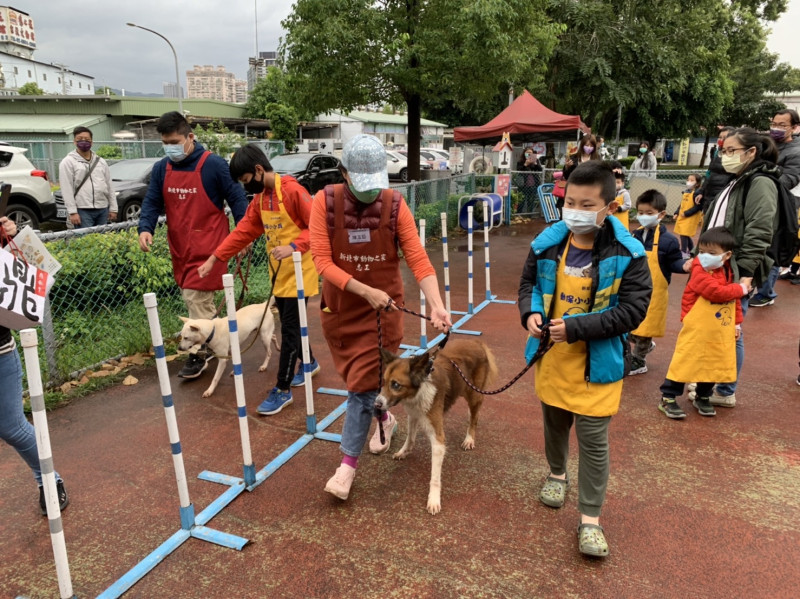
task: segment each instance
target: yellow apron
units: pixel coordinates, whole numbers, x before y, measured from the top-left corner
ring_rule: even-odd
[[[648,264],[651,274],[653,289],[650,303],[644,320],[631,334],[643,337],[663,337],[665,333],[667,318],[668,294],[668,283],[661,270],[658,257],[658,247],[660,235],[660,225],[656,225],[652,249],[646,252],[648,256]]]
[[[696,205],[692,193],[687,192],[683,194],[678,216],[674,228],[674,234],[683,236],[692,237],[696,234],[698,229],[702,224],[702,213],[701,211],[689,217],[682,216],[683,213]]]
[[[674,353],[667,374],[668,379],[679,382],[715,382],[719,383],[734,382],[736,378],[736,359],[735,326],[736,307],[735,301],[719,304],[714,304],[699,296],[695,304],[683,318],[683,326],[678,336]]]
[[[612,383],[589,383],[585,379],[587,353],[585,341],[577,341],[573,343],[557,343],[535,364],[535,392],[543,403],[582,415],[597,417],[611,416],[618,411],[622,389],[622,380]],[[551,313],[555,319],[568,314],[587,313],[590,299],[591,277],[575,277],[565,274],[566,257],[572,243],[571,235],[561,259],[556,277],[556,288],[553,299],[554,305]]]
[[[276,278],[273,293],[274,297],[297,297],[297,288],[293,262],[291,257],[279,261],[272,257],[271,251],[275,248],[282,245],[290,245],[302,232],[289,215],[284,206],[281,188],[280,176],[276,173],[274,190],[278,201],[279,211],[265,210],[263,204],[264,194],[260,194],[261,210],[261,218],[265,230],[266,246],[269,256],[270,272],[274,273],[280,262],[282,264]],[[315,268],[310,250],[302,254],[302,267],[305,297],[311,297],[319,294],[319,277]]]
[[[625,211],[619,211],[613,214],[612,216],[616,217],[628,230],[630,225],[629,220],[629,210]],[[615,198],[615,199],[621,207],[623,203],[623,196],[621,195]]]

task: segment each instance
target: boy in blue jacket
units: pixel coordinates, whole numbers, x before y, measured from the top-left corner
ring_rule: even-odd
[[[629,335],[632,346],[632,363],[629,375],[643,374],[647,372],[646,356],[655,348],[654,337],[663,337],[665,333],[668,301],[668,288],[672,273],[685,274],[684,267],[685,262],[678,239],[668,231],[661,221],[666,214],[667,200],[663,193],[651,188],[642,194],[636,199],[637,217],[641,227],[633,232],[633,236],[643,244],[648,257],[648,263],[653,285],[653,291],[645,320]]]
[[[618,210],[614,176],[609,166],[599,161],[590,161],[578,166],[571,175],[565,193],[563,219],[543,231],[533,242],[520,280],[519,303],[522,325],[530,334],[526,347],[526,359],[530,361],[539,346],[544,323],[549,326],[550,337],[556,344],[537,363],[535,369],[535,391],[542,404],[546,456],[550,470],[538,497],[544,504],[558,509],[563,506],[569,483],[566,471],[570,430],[574,422],[579,446],[578,499],[580,522],[578,529],[579,552],[592,556],[606,556],[609,550],[599,518],[605,495],[609,471],[608,428],[611,418],[618,410],[622,388],[622,379],[629,369],[629,347],[625,336],[644,319],[651,293],[651,281],[644,248],[616,218],[606,218]]]

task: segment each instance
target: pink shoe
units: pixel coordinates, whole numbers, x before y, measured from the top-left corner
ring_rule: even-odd
[[[356,469],[346,464],[341,464],[337,469],[333,477],[328,480],[324,490],[342,500],[348,499],[350,489],[354,480]]]
[[[380,454],[386,452],[389,448],[393,434],[397,429],[397,422],[394,416],[388,411],[388,418],[381,423],[384,431],[385,443],[381,445],[380,438],[380,431],[377,425],[373,435],[369,443],[369,449],[372,454]]]

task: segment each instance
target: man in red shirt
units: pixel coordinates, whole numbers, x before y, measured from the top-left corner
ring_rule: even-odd
[[[202,279],[209,274],[218,260],[224,263],[263,234],[266,240],[270,271],[274,276],[274,286],[272,290],[280,316],[282,341],[276,385],[257,409],[258,413],[264,415],[274,415],[292,402],[291,386],[304,385],[297,287],[291,256],[294,251],[301,251],[305,301],[319,293],[319,278],[311,257],[308,226],[312,202],[310,194],[291,176],[278,174],[274,172],[265,154],[255,145],[244,145],[233,156],[230,163],[230,172],[233,179],[242,182],[246,190],[254,195],[245,215],[234,230],[197,271]],[[321,368],[311,353],[312,376]],[[301,362],[296,374],[294,368],[299,358]]]

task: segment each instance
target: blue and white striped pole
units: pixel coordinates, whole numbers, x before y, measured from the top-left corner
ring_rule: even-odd
[[[492,300],[490,281],[490,268],[489,245],[489,229],[490,222],[489,220],[489,201],[482,202],[483,208],[483,221],[484,225],[483,229],[484,235],[484,247],[485,269],[485,275],[486,291],[485,300]]]
[[[167,425],[179,495],[181,528],[189,531],[194,525],[195,518],[193,505],[190,501],[180,441],[164,347],[157,307],[157,301],[154,293],[146,293],[143,297],[147,313],[160,387]]]
[[[245,392],[244,387],[240,346],[234,289],[234,278],[232,274],[224,274],[222,278],[225,296],[230,340],[230,353],[233,367],[235,391],[240,434],[242,445],[244,478],[246,486],[252,486],[255,482],[255,467],[252,457],[247,414]],[[272,314],[268,313],[264,318],[272,318]]]
[[[473,281],[473,205],[467,206],[468,224],[468,297],[468,309],[467,313],[470,315],[474,314]]]
[[[38,338],[36,329],[24,329],[19,333],[24,353],[28,386],[43,485],[52,546],[54,554],[59,590],[61,599],[74,598],[58,497],[56,480],[43,394],[43,389],[38,352]]]
[[[450,285],[449,266],[448,242],[447,233],[447,213],[445,212],[440,213],[441,219],[442,242],[443,248],[444,280],[445,296],[446,312],[451,313]]]
[[[305,299],[304,284],[302,266],[302,253],[295,250],[292,255],[296,280],[298,308],[301,336],[301,343],[306,403],[307,434],[315,435],[317,431],[317,426],[314,406],[311,373],[312,368],[308,332],[308,323]]]
[[[427,335],[426,326],[427,320],[424,318],[420,318],[420,343],[419,345],[423,350],[427,348]],[[426,220],[421,218],[419,222],[420,230],[419,234],[420,236],[420,240],[423,250],[425,247],[425,243],[426,235],[425,237]],[[420,312],[423,317],[426,315],[426,303],[425,296],[422,290],[420,290]]]

